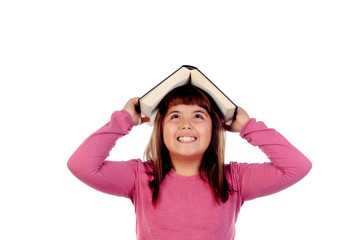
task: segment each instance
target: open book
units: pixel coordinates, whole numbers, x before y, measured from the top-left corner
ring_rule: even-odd
[[[162,99],[172,90],[183,85],[190,84],[197,87],[201,89],[211,96],[217,105],[221,112],[223,121],[229,124],[235,119],[236,115],[237,106],[214,84],[199,70],[195,67],[187,65],[183,65],[171,75],[157,85],[147,93],[139,99],[139,111],[142,117],[150,117],[150,124],[152,124],[156,115],[158,106]]]

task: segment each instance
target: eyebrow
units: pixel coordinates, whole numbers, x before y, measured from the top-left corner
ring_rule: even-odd
[[[193,112],[196,113],[201,113],[205,114],[207,113],[201,110],[197,110]]]
[[[175,110],[170,112],[169,111],[168,115],[171,114],[176,113],[180,113],[180,111]]]
[[[176,113],[180,113],[180,111],[176,110],[174,110],[170,112],[169,111],[168,115],[171,114]],[[201,110],[196,110],[192,113],[198,113],[207,114],[203,111]]]

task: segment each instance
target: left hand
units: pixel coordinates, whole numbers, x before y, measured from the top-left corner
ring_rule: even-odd
[[[238,106],[237,111],[236,119],[229,125],[225,124],[224,123],[224,127],[227,131],[234,132],[240,132],[242,128],[247,122],[250,118],[247,112],[242,108]]]

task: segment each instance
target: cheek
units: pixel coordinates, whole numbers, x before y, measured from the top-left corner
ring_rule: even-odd
[[[175,134],[174,128],[167,124],[164,124],[163,131],[163,137],[165,145],[174,138]]]
[[[211,124],[209,125],[204,126],[201,130],[203,138],[207,141],[206,142],[207,145],[210,144],[212,135],[212,128]]]

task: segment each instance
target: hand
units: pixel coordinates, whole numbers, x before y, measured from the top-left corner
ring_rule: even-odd
[[[238,106],[236,117],[236,118],[231,124],[231,125],[224,124],[224,128],[228,131],[233,132],[240,132],[242,128],[247,122],[250,118],[246,111],[242,108]]]
[[[141,124],[145,122],[149,122],[150,120],[150,119],[146,117],[147,118],[141,118],[139,113],[137,112],[135,108],[138,104],[138,97],[136,97],[129,100],[128,101],[125,105],[123,109],[124,110],[128,112],[131,116],[134,124],[134,126]]]

